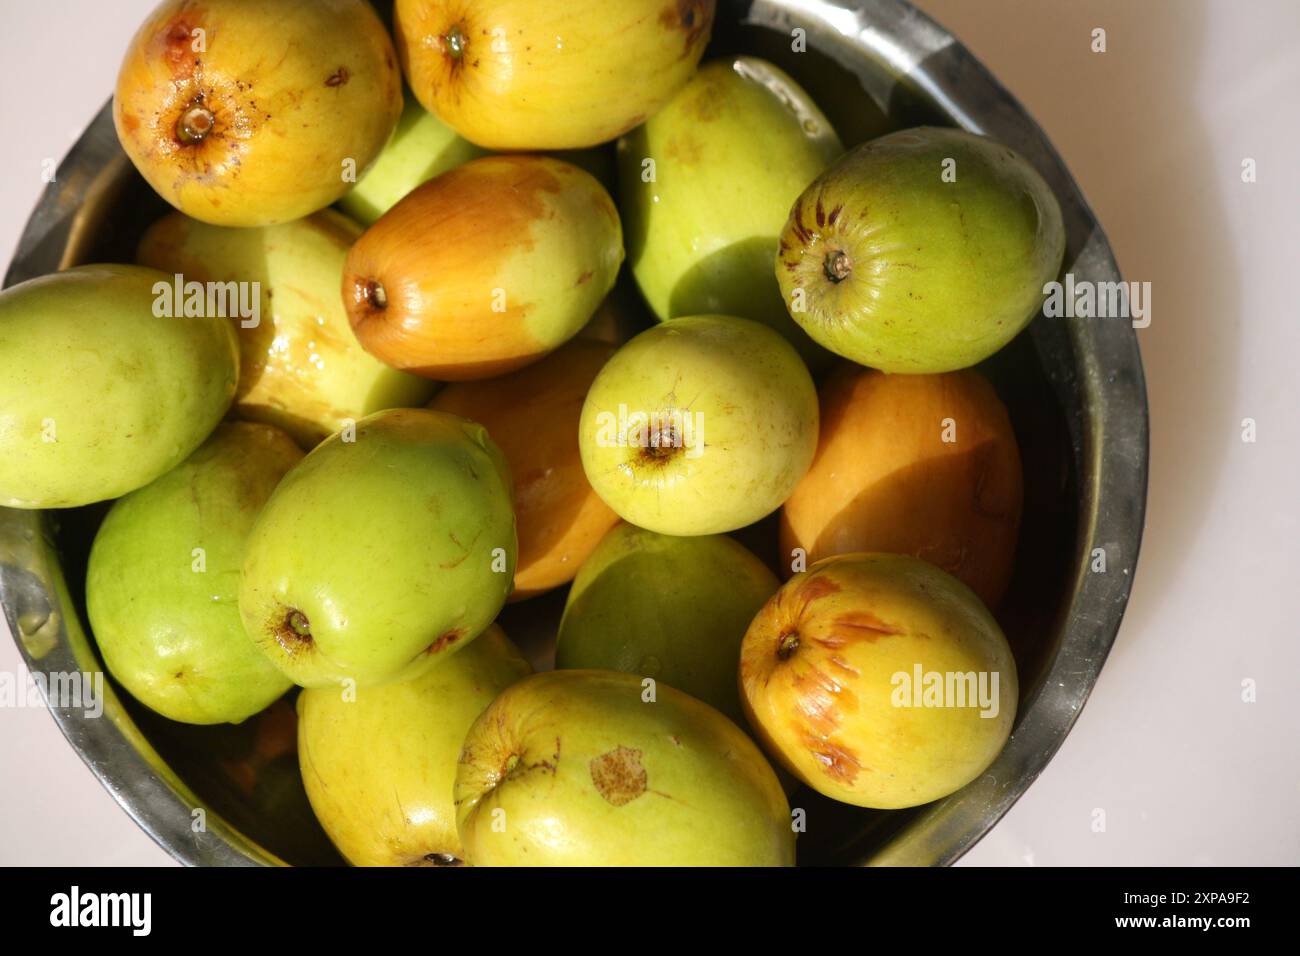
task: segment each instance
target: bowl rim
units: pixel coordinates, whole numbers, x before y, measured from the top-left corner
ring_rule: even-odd
[[[1143,528],[1148,480],[1149,414],[1137,335],[1129,323],[1113,319],[1038,319],[1029,328],[1047,321],[1067,323],[1073,350],[1072,380],[1052,383],[1082,391],[1082,414],[1066,421],[1079,471],[1079,510],[1072,590],[1058,617],[1059,646],[1040,684],[1021,704],[1013,733],[999,757],[979,779],[952,795],[918,810],[905,826],[868,850],[851,842],[844,852],[859,865],[949,865],[959,858],[997,823],[1042,771],[1068,734],[1092,690],[1117,633],[1132,586]],[[807,32],[809,45],[858,75],[866,91],[883,109],[902,91],[935,104],[954,125],[1001,141],[1029,160],[1051,185],[1061,204],[1068,236],[1064,271],[1094,282],[1119,282],[1121,275],[1104,233],[1061,158],[1024,108],[951,33],[903,0],[742,0],[740,24]],[[100,782],[143,830],[178,861],[192,865],[284,865],[210,809],[200,830],[194,814],[204,804],[173,772],[135,726],[109,684],[104,683],[105,719],[88,719],[81,708],[53,703],[48,707],[59,728]],[[45,512],[0,508],[0,566],[0,607],[31,673],[92,673],[103,669],[70,601]],[[132,174],[113,127],[110,99],[64,158],[29,219],[4,279],[4,287],[81,262],[97,224],[94,213]],[[1098,547],[1105,550],[1107,573],[1090,573],[1090,560]]]

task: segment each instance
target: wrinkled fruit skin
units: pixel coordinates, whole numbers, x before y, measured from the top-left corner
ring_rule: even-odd
[[[23,508],[68,508],[117,497],[143,486],[180,463],[203,442],[224,415],[237,389],[238,346],[231,322],[218,318],[155,317],[155,284],[172,280],[157,271],[126,265],[87,265],[30,280],[0,293],[0,506]]]
[[[366,173],[339,202],[340,208],[358,223],[368,227],[417,186],[447,171],[484,155],[486,151],[466,140],[413,99],[408,97],[393,136]]]
[[[254,645],[243,629],[237,602],[243,546],[258,513],[282,477],[303,455],[288,435],[268,425],[238,422],[221,425],[208,441],[176,469],[116,501],[96,535],[87,570],[86,596],[89,619],[101,654],[110,672],[135,698],[169,719],[193,724],[238,723],[263,709],[293,686]]]
[[[360,176],[386,143],[402,110],[402,88],[395,52],[384,26],[365,0],[332,0],[308,3],[297,0],[165,0],[147,19],[133,38],[119,73],[113,103],[114,122],[122,146],[143,177],[169,203],[194,218],[223,226],[258,226],[291,221],[330,205],[351,187],[346,171]]]
[[[365,231],[348,255],[341,291],[356,337],[369,352],[394,367],[439,380],[479,379],[501,374],[534,362],[569,339],[588,321],[612,286],[624,255],[618,213],[606,190],[589,174],[568,163],[541,156],[489,156],[462,165],[417,188]]]
[[[306,689],[299,695],[298,753],[303,782],[317,818],[343,856],[354,866],[451,866],[463,864],[463,853],[457,833],[453,789],[461,746],[472,723],[499,692],[530,673],[531,668],[498,627],[493,624],[469,646],[418,678],[358,690],[353,701],[336,688]]]
[[[566,600],[556,648],[556,667],[564,669],[608,669],[652,678],[706,702],[743,727],[744,719],[738,696],[736,675],[740,642],[754,616],[779,586],[779,581],[761,561],[736,541],[724,535],[673,537],[622,524],[605,536],[578,574]]]
[[[724,316],[696,316],[677,318],[645,331],[623,346],[601,371],[588,394],[581,418],[579,440],[584,468],[593,488],[623,520],[662,534],[687,535],[720,533],[746,526],[778,508],[807,470],[815,451],[818,428],[817,395],[808,371],[793,348],[778,334],[754,321]]]
[[[831,124],[796,82],[774,65],[749,56],[705,64],[666,106],[619,141],[620,208],[624,210],[629,262],[645,298],[660,319],[707,313],[735,315],[766,323],[787,338],[811,365],[827,364],[831,357],[804,333],[787,312],[773,270],[779,237],[798,193],[844,151]],[[654,162],[654,180],[646,182],[646,159]]]
[[[1042,304],[1045,284],[1057,277],[1064,253],[1064,231],[1059,206],[1049,186],[1025,160],[1003,145],[956,129],[920,128],[893,133],[857,147],[823,173],[797,199],[781,236],[776,274],[789,313],[814,340],[845,358],[886,372],[935,373],[970,367],[1002,348],[1034,317]],[[945,182],[946,161],[955,161],[955,181]]]
[[[362,231],[359,226],[332,210],[323,210],[304,219],[282,225],[244,229],[213,226],[173,212],[151,226],[141,241],[137,261],[188,281],[260,283],[260,312],[255,327],[250,319],[234,320],[241,351],[240,387],[236,397],[236,413],[245,419],[269,422],[289,432],[304,448],[310,448],[348,422],[385,408],[422,405],[435,388],[425,379],[396,371],[362,349],[352,334],[344,307],[333,293],[341,280],[348,249]]]
[[[654,702],[644,702],[640,677],[610,671],[570,670],[537,674],[507,688],[475,722],[465,741],[455,784],[458,831],[469,862],[476,866],[792,866],[795,841],[788,804],[774,772],[745,732],[707,705],[660,683]]]
[[[578,423],[586,394],[597,373],[615,350],[604,343],[575,339],[538,363],[509,375],[479,382],[451,383],[442,388],[428,407],[462,416],[483,425],[506,457],[513,479],[519,554],[511,600],[525,599],[569,582],[618,518],[592,489],[583,470],[578,445]]]
[[[807,785],[836,801],[880,810],[918,806],[950,794],[975,779],[994,761],[1011,732],[1018,699],[1016,666],[1003,633],[974,593],[930,563],[908,556],[859,554],[829,557],[788,581],[755,618],[742,643],[740,674],[742,701],[751,724],[768,752]],[[904,678],[923,687],[926,674],[985,674],[989,717],[982,716],[981,706],[953,706],[958,697],[936,698],[948,706],[900,706],[900,700],[914,701]],[[977,699],[978,689],[973,687],[968,704]],[[998,675],[997,692],[993,693],[993,673]],[[912,680],[921,667],[922,681]]]
[[[709,40],[716,0],[568,0],[562,3],[541,3],[531,0],[397,0],[394,11],[394,33],[402,67],[411,88],[422,104],[468,139],[484,147],[499,150],[574,149],[613,140],[655,112],[690,78]]]
[[[822,388],[820,441],[813,464],[781,510],[780,537],[787,568],[797,548],[803,550],[808,565],[830,555],[864,552],[909,554],[931,562],[965,583],[991,608],[997,608],[1011,578],[1023,499],[1023,479],[1018,446],[1005,407],[988,381],[972,369],[931,376],[887,375],[845,363]]]
[[[353,442],[341,431],[323,442],[286,476],[261,513],[248,542],[238,603],[247,632],[289,678],[304,687],[320,687],[352,679],[359,687],[414,676],[474,639],[492,622],[509,592],[517,554],[509,475],[504,459],[481,426],[453,416],[421,409],[395,409],[358,421]]]

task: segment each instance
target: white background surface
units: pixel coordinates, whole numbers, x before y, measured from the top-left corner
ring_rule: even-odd
[[[1300,618],[1291,608],[1300,590],[1300,427],[1298,415],[1300,228],[1300,57],[1300,4],[1292,0],[1143,0],[923,0],[921,5],[957,34],[1023,102],[1055,142],[1107,230],[1127,280],[1151,281],[1153,323],[1140,333],[1152,411],[1152,468],[1147,530],[1128,616],[1091,700],[1058,756],[1002,822],[963,861],[967,865],[1172,864],[1300,864]],[[0,0],[0,255],[6,263],[41,188],[41,161],[64,154],[110,93],[122,51],[154,0]],[[0,864],[166,864],[172,861],[111,801],[42,710],[0,709]],[[0,640],[0,671],[19,671],[19,655],[9,639]],[[1107,29],[1108,53],[1090,53],[1090,32]],[[1241,183],[1241,160],[1256,159],[1258,183]],[[1241,421],[1257,421],[1258,441],[1241,441]],[[1242,680],[1257,682],[1257,703],[1241,701]],[[1105,812],[1106,831],[1094,832],[1097,809]]]

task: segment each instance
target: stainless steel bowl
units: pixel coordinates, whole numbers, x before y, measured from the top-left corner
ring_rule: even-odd
[[[873,812],[831,803],[802,790],[793,802],[808,809],[809,831],[799,842],[802,863],[949,865],[981,838],[1036,778],[1068,733],[1090,692],[1117,632],[1131,586],[1143,523],[1148,463],[1148,415],[1141,361],[1134,331],[1126,321],[1040,318],[984,368],[1010,409],[1026,468],[1026,504],[1015,578],[1000,616],[1018,660],[1022,694],[1015,732],[999,758],[979,780],[944,800],[911,811]],[[1080,280],[1115,282],[1121,278],[1105,236],[1063,163],[1034,121],[955,38],[902,0],[722,0],[710,56],[744,51],[775,60],[807,87],[852,146],[887,129],[924,123],[961,126],[1008,144],[1030,160],[1056,191],[1068,230],[1065,269]],[[254,739],[263,732],[254,720],[240,727],[196,728],[165,722],[119,692],[108,680],[102,718],[54,701],[51,710],[65,736],[121,806],[170,854],[189,864],[265,864],[337,862],[304,800],[291,753],[268,762]],[[82,580],[90,541],[105,505],[58,513],[0,509],[0,604],[31,671],[52,674],[103,670],[83,626]],[[123,157],[106,106],[66,157],[31,218],[5,278],[6,285],[81,262],[129,260],[142,228],[165,209]],[[507,631],[545,632],[554,620],[562,595],[512,607]],[[1106,552],[1106,572],[1090,571],[1095,548]],[[794,52],[796,30],[804,31],[807,52]]]

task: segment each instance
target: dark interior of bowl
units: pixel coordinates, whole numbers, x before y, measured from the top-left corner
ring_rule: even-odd
[[[1025,498],[1014,580],[998,614],[1017,658],[1022,701],[1030,698],[1041,684],[1061,633],[1058,622],[1070,596],[1079,519],[1078,460],[1066,419],[1078,413],[1078,400],[1059,386],[1076,361],[1065,328],[1039,320],[981,368],[1008,407],[1023,457]],[[251,840],[291,864],[341,863],[312,815],[298,773],[294,748],[292,695],[241,726],[193,727],[163,719],[119,692],[131,716],[162,757],[198,797]],[[932,105],[900,83],[885,113],[863,92],[861,78],[814,51],[793,53],[789,32],[739,24],[743,2],[721,17],[708,57],[740,53],[758,55],[779,64],[808,90],[835,124],[848,147],[896,128],[950,122]],[[791,805],[806,808],[809,827],[798,843],[801,864],[855,863],[909,822],[918,811],[874,812],[834,803],[804,788],[793,796]],[[144,228],[169,209],[133,170],[124,170],[120,187],[78,260],[83,261],[130,261]],[[546,667],[566,592],[562,590],[506,607],[501,624],[540,667]],[[107,503],[53,515],[56,540],[77,611],[85,622],[83,581],[89,547]],[[774,516],[734,535],[776,568],[779,558]],[[618,291],[646,326],[651,322],[625,269]]]

